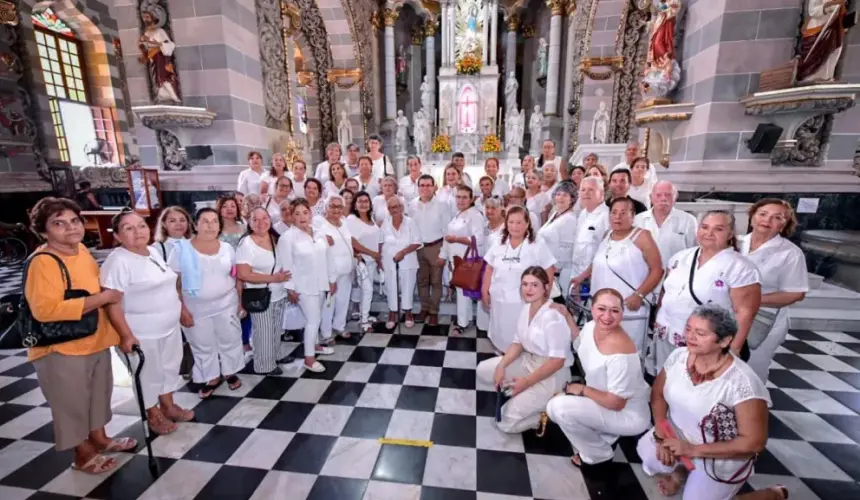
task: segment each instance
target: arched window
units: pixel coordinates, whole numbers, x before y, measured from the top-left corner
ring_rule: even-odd
[[[101,151],[110,153],[100,156],[98,163],[118,163],[116,135],[114,125],[114,112],[111,108],[91,107],[86,83],[87,77],[82,59],[84,52],[83,47],[72,29],[48,8],[31,15],[46,92],[49,98],[50,111],[61,159],[64,163],[91,164],[84,151],[85,146],[97,138],[108,142],[110,147]],[[89,120],[93,126],[89,127]]]

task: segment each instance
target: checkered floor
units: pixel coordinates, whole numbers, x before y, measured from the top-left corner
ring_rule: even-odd
[[[620,441],[610,485],[569,465],[570,446],[558,428],[551,423],[543,439],[530,432],[520,435],[504,435],[493,426],[495,394],[475,380],[475,364],[493,355],[489,341],[471,328],[463,337],[447,337],[447,326],[420,325],[397,334],[377,323],[373,333],[338,343],[333,356],[321,358],[328,370],[320,375],[301,370],[298,364],[286,365],[283,377],[242,374],[243,388],[233,392],[223,385],[212,398],[202,401],[188,388],[176,395],[177,402],[196,411],[196,422],[181,424],[177,433],[153,440],[161,476],[151,477],[143,447],[136,453],[117,454],[123,466],[107,476],[89,476],[70,471],[71,453],[53,451],[51,415],[24,352],[0,354],[0,496],[3,500],[65,498],[120,499],[360,499],[558,499],[623,498],[627,500],[662,498],[640,467],[633,438]],[[770,417],[770,440],[745,491],[781,483],[787,486],[793,499],[839,499],[860,497],[860,334],[794,331],[776,357],[769,386],[774,405]],[[113,396],[114,417],[108,427],[109,434],[143,437],[138,410],[130,388],[116,387]],[[382,443],[379,438],[433,442],[429,447]]]

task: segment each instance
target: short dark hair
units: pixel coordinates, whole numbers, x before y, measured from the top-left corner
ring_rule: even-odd
[[[257,151],[250,151],[247,155],[247,159],[249,162],[251,158],[255,156],[257,156],[262,160],[263,158],[261,153]]]
[[[631,171],[627,168],[620,168],[618,169],[613,171],[609,176],[609,178],[610,182],[612,178],[617,175],[625,175],[628,181],[628,183],[632,183],[632,176]]]
[[[199,223],[201,216],[207,213],[212,213],[216,215],[218,221],[219,227],[219,236],[223,225],[223,220],[220,214],[220,212],[213,208],[209,207],[203,207],[196,212],[194,219],[195,226]],[[197,232],[195,227],[195,233]]]
[[[456,152],[452,154],[452,159],[457,158],[461,158],[465,159],[465,157],[463,153],[461,152]]]
[[[320,200],[323,196],[323,190],[322,183],[317,179],[312,177],[305,180],[305,188],[306,188],[308,184],[315,184],[318,189],[318,193]]]
[[[431,175],[427,174],[422,174],[419,178],[417,182],[420,188],[420,182],[423,180],[430,180],[432,185],[435,186],[435,180]]]
[[[636,206],[634,200],[628,196],[616,198],[611,201],[609,205],[610,212],[614,207],[617,204],[625,203],[629,205],[631,211],[635,214]]]
[[[89,181],[81,181],[79,184],[79,188],[83,190],[86,189],[90,189],[91,187],[91,182]]]
[[[50,217],[57,215],[65,211],[72,211],[76,216],[80,217],[81,209],[77,203],[67,198],[45,197],[38,201],[30,211],[29,214],[30,226],[33,231],[40,235],[47,232],[47,222]]]
[[[113,216],[111,220],[111,228],[114,235],[118,234],[119,232],[120,225],[124,219],[129,216],[136,215],[140,215],[132,209],[125,209]]]

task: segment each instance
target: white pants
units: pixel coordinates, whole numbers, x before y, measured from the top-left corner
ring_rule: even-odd
[[[568,379],[569,371],[567,367],[563,367],[547,378],[537,383],[513,397],[502,407],[501,416],[502,420],[496,424],[505,433],[519,433],[538,427],[541,413],[545,410],[548,401],[558,392],[562,390]],[[510,380],[515,377],[525,377],[532,373],[542,366],[549,358],[525,352],[505,368],[505,380]],[[488,385],[494,385],[494,373],[503,356],[498,356],[486,360],[478,364],[475,375]]]
[[[776,319],[771,330],[763,342],[755,349],[750,349],[750,356],[747,363],[753,370],[763,383],[767,383],[770,365],[773,360],[777,348],[782,345],[786,338],[789,328],[789,324],[788,309],[783,309],[778,313],[780,317]]]
[[[690,472],[683,487],[681,500],[731,500],[743,484],[736,485],[721,483],[710,478],[705,471],[703,461],[699,459],[693,459],[695,469]],[[650,476],[658,474],[668,474],[674,471],[677,466],[683,466],[678,463],[671,466],[664,465],[656,458],[656,444],[653,437],[653,432],[649,431],[641,437],[637,445],[637,451],[642,461],[642,466],[645,473]]]
[[[194,360],[194,365],[192,371],[192,380],[196,383],[205,383],[215,379],[222,375],[228,376],[238,373],[244,366],[244,354],[242,346],[240,321],[234,311],[224,311],[217,315],[201,319],[195,318],[193,327],[185,328],[185,334],[192,352]]]
[[[584,463],[593,464],[611,460],[614,455],[611,445],[620,436],[632,436],[640,434],[650,427],[650,411],[647,400],[633,401],[629,400],[622,411],[614,411],[601,406],[591,399],[583,396],[558,395],[547,403],[547,412],[551,420],[558,424]]]
[[[141,385],[143,392],[144,406],[148,409],[158,405],[158,396],[172,393],[182,387],[185,383],[179,373],[183,350],[180,326],[177,324],[174,330],[166,336],[156,339],[139,338],[138,342],[144,354],[145,359],[140,376]],[[123,353],[118,351],[119,356],[134,375],[139,363],[139,357],[133,353],[129,354],[127,359]],[[136,384],[132,384],[136,392]]]
[[[309,295],[303,293],[299,295],[299,300],[298,304],[306,320],[303,337],[304,357],[311,357],[315,356],[315,347],[321,341],[320,328],[326,295],[321,293],[317,295]]]
[[[321,332],[324,338],[329,339],[332,335],[332,331],[344,332],[346,325],[352,282],[352,273],[337,276],[336,282],[337,289],[334,295],[325,303],[322,312],[321,327]]]
[[[417,269],[407,269],[399,268],[400,290],[400,305],[401,311],[412,312],[417,275]],[[397,310],[398,305],[397,282],[397,276],[398,272],[393,264],[385,266],[384,273],[384,281],[388,306],[388,310],[393,312]]]
[[[373,297],[374,285],[374,281],[377,271],[377,262],[366,257],[364,261],[367,271],[365,278],[359,282],[360,288],[360,323],[365,323],[369,322],[370,309]]]
[[[476,306],[477,310],[476,317],[476,327],[481,330],[488,331],[490,323],[490,314],[484,307],[482,302],[478,301]]]
[[[474,315],[474,299],[467,297],[461,288],[456,288],[457,325],[462,329],[467,328]]]

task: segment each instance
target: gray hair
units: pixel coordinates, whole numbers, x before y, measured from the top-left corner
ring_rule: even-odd
[[[504,203],[502,197],[492,197],[483,200],[484,207],[498,208],[503,209],[504,207]]]
[[[707,321],[719,340],[735,336],[738,330],[738,323],[733,312],[715,303],[706,303],[695,307],[691,315]]]
[[[592,177],[584,177],[580,183],[580,187],[586,183],[593,183],[598,191],[603,192],[605,188],[604,183],[602,178]]]
[[[578,190],[576,186],[573,182],[569,181],[562,181],[558,183],[553,191],[552,196],[554,197],[557,193],[562,192],[568,194],[571,198],[574,203],[576,202],[578,194]]]
[[[327,199],[326,197],[325,204],[325,208],[326,210],[330,209],[331,205],[332,202],[338,200],[345,206],[346,204],[344,199],[341,195],[337,194],[330,194]]]
[[[654,184],[652,191],[659,185],[664,184],[664,185],[668,185],[671,187],[673,198],[673,200],[677,201],[679,194],[679,192],[676,186],[672,182],[664,180],[661,180]]]
[[[380,187],[387,182],[389,182],[393,184],[395,190],[395,194],[398,190],[399,184],[397,180],[394,176],[390,175],[386,175],[381,179],[380,183]]]

